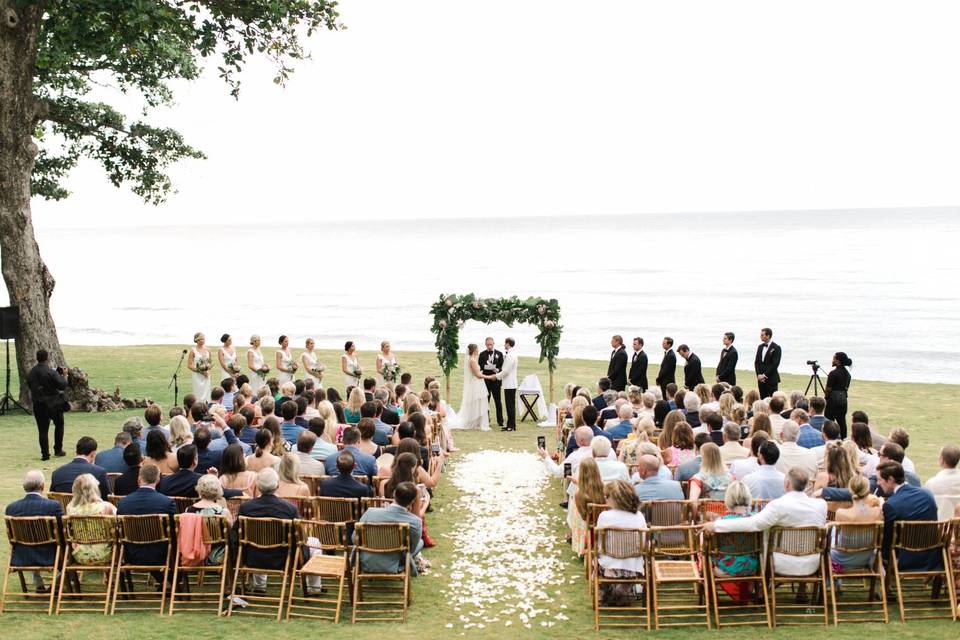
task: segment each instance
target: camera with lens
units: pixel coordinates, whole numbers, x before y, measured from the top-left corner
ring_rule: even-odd
[[[820,366],[817,360],[807,360],[806,364],[811,366],[815,371],[819,369],[821,367]]]

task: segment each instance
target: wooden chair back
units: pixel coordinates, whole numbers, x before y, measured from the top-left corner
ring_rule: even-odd
[[[678,525],[674,526],[655,526],[649,527],[648,534],[649,547],[651,556],[662,556],[677,559],[681,558],[689,560],[694,559],[700,552],[700,527],[695,525]]]
[[[67,506],[73,498],[72,493],[56,492],[47,492],[48,499],[55,500],[60,503],[64,513],[66,514]]]
[[[311,496],[320,496],[320,481],[327,476],[315,475],[303,475],[299,478],[308,485]]]
[[[764,537],[763,532],[716,532],[704,536],[704,550],[707,556],[717,560],[720,556],[731,557],[753,556],[760,560],[764,550]]]
[[[230,527],[228,520],[224,516],[210,515],[202,515],[203,521],[202,535],[203,543],[207,545],[215,545],[228,543]],[[181,521],[183,516],[192,514],[175,514],[175,529],[178,540],[180,535]]]
[[[685,500],[654,500],[641,503],[641,508],[649,526],[668,527],[691,524],[696,511],[695,509],[696,503]]]
[[[238,516],[238,541],[240,545],[263,550],[289,548],[291,543],[292,527],[292,520],[272,518],[257,518]]]
[[[306,519],[310,519],[312,516],[312,498],[287,497],[282,499],[295,507],[300,517]]]
[[[382,508],[391,505],[393,500],[383,497],[367,497],[360,500],[360,516],[370,508]]]
[[[882,544],[883,524],[879,523],[833,523],[828,526],[830,545],[831,550],[846,553],[854,553],[880,549]]]
[[[700,500],[698,506],[698,511],[696,521],[702,523],[718,518],[726,513],[726,505],[724,500]]]
[[[119,505],[120,500],[121,500],[126,496],[122,496],[111,494],[110,494],[106,500],[116,507]]]
[[[345,552],[349,547],[347,539],[346,524],[337,522],[325,522],[313,520],[298,519],[294,521],[295,537],[298,545],[328,552]]]
[[[319,496],[311,499],[312,513],[312,519],[318,521],[338,523],[344,523],[355,522],[359,517],[359,504],[357,499],[353,498],[327,497]]]
[[[606,556],[616,559],[641,558],[645,557],[647,548],[646,531],[638,529],[604,528],[597,528],[595,534],[598,556]]]
[[[7,538],[11,545],[40,546],[55,544],[59,546],[62,542],[57,516],[14,517],[6,515],[5,520]]]
[[[354,475],[352,476],[355,481],[359,482],[368,486],[371,484],[370,477],[366,475]]]
[[[831,522],[835,520],[837,511],[841,509],[851,508],[853,505],[852,501],[827,501],[827,520]]]
[[[226,498],[226,506],[235,520],[238,516],[239,508],[241,504],[250,499],[248,496],[243,495],[241,496],[237,496]]]
[[[410,538],[409,525],[404,523],[359,523],[355,524],[356,538],[356,550],[373,553],[410,553]]]
[[[98,516],[65,516],[62,520],[64,541],[69,544],[115,544],[117,539],[116,531],[117,521],[115,516],[96,515]]]
[[[110,495],[113,494],[115,489],[115,481],[123,474],[114,472],[107,472],[107,482]]]
[[[167,543],[171,541],[169,516],[165,514],[151,514],[147,515],[130,515],[118,516],[118,523],[117,534],[120,542],[136,544],[152,544]]]
[[[175,503],[176,513],[185,513],[187,509],[195,503],[199,499],[196,497],[188,497],[174,496],[173,499]]]
[[[826,545],[826,529],[818,526],[808,526],[804,527],[774,527],[770,529],[768,544],[769,553],[776,553],[793,556],[807,556],[824,553]]]
[[[917,552],[937,550],[941,550],[949,544],[951,528],[949,521],[897,521],[894,528],[893,548],[897,551]]]

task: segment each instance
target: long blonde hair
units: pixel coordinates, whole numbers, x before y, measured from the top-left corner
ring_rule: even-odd
[[[598,466],[593,458],[584,458],[580,463],[578,471],[578,486],[575,498],[575,504],[578,511],[585,520],[588,515],[588,504],[593,503],[601,504],[605,503],[604,488]]]
[[[364,401],[364,395],[360,387],[354,387],[351,391],[348,399],[347,408],[353,412],[359,412],[360,408]]]
[[[323,400],[318,404],[317,409],[320,416],[324,421],[324,426],[323,437],[330,443],[335,443],[337,430],[337,418],[335,410],[332,403],[327,400]]]
[[[663,428],[658,440],[658,445],[661,450],[669,448],[672,444],[674,430],[676,425],[680,422],[684,421],[683,413],[678,410],[672,410],[665,416]]]
[[[67,507],[74,510],[89,504],[96,504],[102,502],[98,483],[92,474],[81,474],[75,478],[72,487],[72,492],[73,496]]]
[[[299,477],[299,471],[300,465],[298,457],[292,453],[287,452],[282,456],[279,468],[279,475],[280,481],[295,484],[301,484]]]
[[[172,418],[169,424],[171,445],[179,447],[190,441],[192,437],[188,420],[183,415],[177,415]]]
[[[702,445],[700,449],[701,459],[700,473],[704,475],[713,476],[721,476],[727,473],[727,469],[722,460],[719,447],[714,442],[707,442]]]

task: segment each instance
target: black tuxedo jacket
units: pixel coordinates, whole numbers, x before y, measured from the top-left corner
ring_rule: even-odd
[[[631,364],[629,372],[629,380],[630,384],[639,387],[645,391],[648,387],[647,373],[648,363],[648,356],[642,349],[640,352],[634,353],[631,357]]]
[[[702,368],[700,358],[693,353],[689,353],[684,369],[684,373],[685,385],[687,389],[693,390],[697,384],[701,384],[705,382],[702,373]]]
[[[669,349],[664,355],[656,381],[656,384],[664,387],[669,384],[675,382],[676,368],[676,355],[673,349]]]
[[[617,391],[621,391],[625,390],[627,382],[627,364],[628,358],[624,347],[622,345],[612,353],[608,368],[607,376],[611,381],[611,388]]]
[[[492,363],[496,368],[497,372],[502,371],[504,359],[504,355],[501,351],[494,349],[492,356],[488,351],[484,350],[480,351],[478,359],[478,364],[483,375],[492,373],[486,369],[486,366],[492,357]],[[498,381],[491,381],[485,381],[488,385],[501,383]]]
[[[766,375],[769,382],[779,383],[780,381],[778,370],[781,358],[781,350],[778,344],[770,341],[765,358],[761,358],[763,346],[762,342],[758,347],[755,359],[755,370],[757,375]]]
[[[173,525],[172,519],[176,511],[174,501],[170,498],[153,489],[143,487],[121,499],[117,506],[117,516],[162,514],[169,516]],[[141,544],[125,543],[125,554],[131,563],[147,565],[159,565],[165,562],[167,554],[167,544],[162,543],[152,544]]]
[[[736,385],[736,374],[735,370],[738,359],[738,353],[735,347],[732,345],[721,352],[721,357],[716,369],[717,379],[720,382],[726,382],[732,385]]]

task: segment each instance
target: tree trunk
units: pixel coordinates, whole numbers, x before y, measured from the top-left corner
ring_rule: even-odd
[[[33,93],[37,40],[45,3],[41,1],[20,6],[13,0],[0,0],[0,265],[11,305],[19,306],[20,328],[16,343],[17,366],[20,380],[20,403],[31,408],[29,389],[26,384],[26,374],[35,362],[35,351],[46,348],[54,365],[65,365],[49,304],[55,281],[41,258],[35,238],[30,205],[31,179],[37,148],[31,136],[42,113],[42,106]]]

